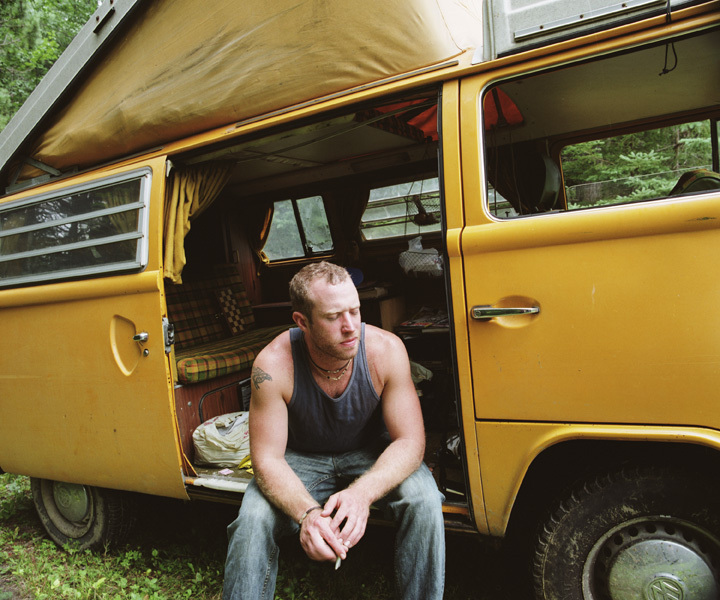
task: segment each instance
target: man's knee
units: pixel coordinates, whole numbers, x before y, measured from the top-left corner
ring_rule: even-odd
[[[262,532],[275,536],[277,532],[287,526],[289,519],[271,504],[257,488],[253,489],[249,486],[245,494],[237,517],[228,527],[228,537],[231,542],[237,536],[245,536],[253,538]]]
[[[419,469],[400,484],[393,494],[394,498],[391,501],[391,505],[401,508],[403,513],[421,514],[425,520],[442,519],[442,504],[443,498],[437,487],[435,481],[427,467],[423,464]]]

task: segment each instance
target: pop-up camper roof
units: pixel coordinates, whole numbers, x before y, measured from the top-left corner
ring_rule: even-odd
[[[151,148],[192,134],[244,120],[316,98],[442,64],[479,46],[481,33],[480,3],[451,0],[276,0],[272,2],[170,0],[106,0],[58,62],[73,60],[64,75],[50,72],[29,103],[36,107],[26,123],[14,118],[0,137],[0,166],[4,185],[41,174],[38,162],[60,172],[77,167],[83,168]]]
[[[506,0],[279,0],[271,2],[222,0],[105,0],[0,136],[0,193],[34,183],[33,178],[49,173],[57,175],[129,156],[212,128],[230,125],[317,99],[460,62],[469,65],[535,45],[546,45],[564,35],[577,36],[599,23],[604,27],[624,18],[635,19],[664,10],[668,0],[633,0],[614,5],[612,0],[584,0],[583,6],[591,10],[579,14],[576,0],[528,0],[520,10]],[[674,7],[689,0],[669,0]]]

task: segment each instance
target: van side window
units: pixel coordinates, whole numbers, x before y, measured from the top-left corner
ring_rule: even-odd
[[[275,202],[269,234],[263,250],[271,262],[294,258],[310,257],[322,254],[330,254],[334,247],[329,225],[322,197],[317,195],[298,199],[286,199]]]
[[[568,210],[618,204],[662,198],[669,196],[683,174],[701,169],[712,170],[711,122],[706,120],[633,133],[566,146],[561,152],[561,157]]]
[[[139,270],[147,264],[147,209],[150,187],[150,172],[136,172],[22,200],[0,207],[0,286],[7,286],[45,282],[73,277],[85,277]]]
[[[440,231],[441,225],[439,179],[436,177],[417,180],[370,190],[369,200],[361,220],[360,228],[364,240],[372,240],[396,237],[415,236],[423,233]]]
[[[626,52],[619,52],[495,82],[484,88],[478,104],[484,151],[485,207],[490,216],[505,219],[654,200],[717,188],[719,166],[716,89],[706,85],[706,69],[688,62],[669,72],[661,74],[666,45],[655,43]],[[676,39],[672,46],[679,56],[706,56],[710,43],[716,43],[717,32],[710,36],[688,36]]]

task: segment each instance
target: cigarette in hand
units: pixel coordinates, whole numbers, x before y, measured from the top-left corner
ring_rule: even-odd
[[[342,559],[339,555],[336,557],[335,566],[335,570],[338,570],[342,563]],[[347,552],[348,547],[347,543],[343,541],[341,541]]]

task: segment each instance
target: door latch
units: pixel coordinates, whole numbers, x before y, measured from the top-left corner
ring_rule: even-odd
[[[163,318],[162,321],[165,350],[166,355],[170,353],[175,342],[174,324],[169,322],[168,318]]]
[[[471,315],[473,319],[484,321],[499,317],[534,314],[538,314],[540,311],[540,306],[526,307],[494,307],[487,305],[479,305],[473,307],[471,310]]]

